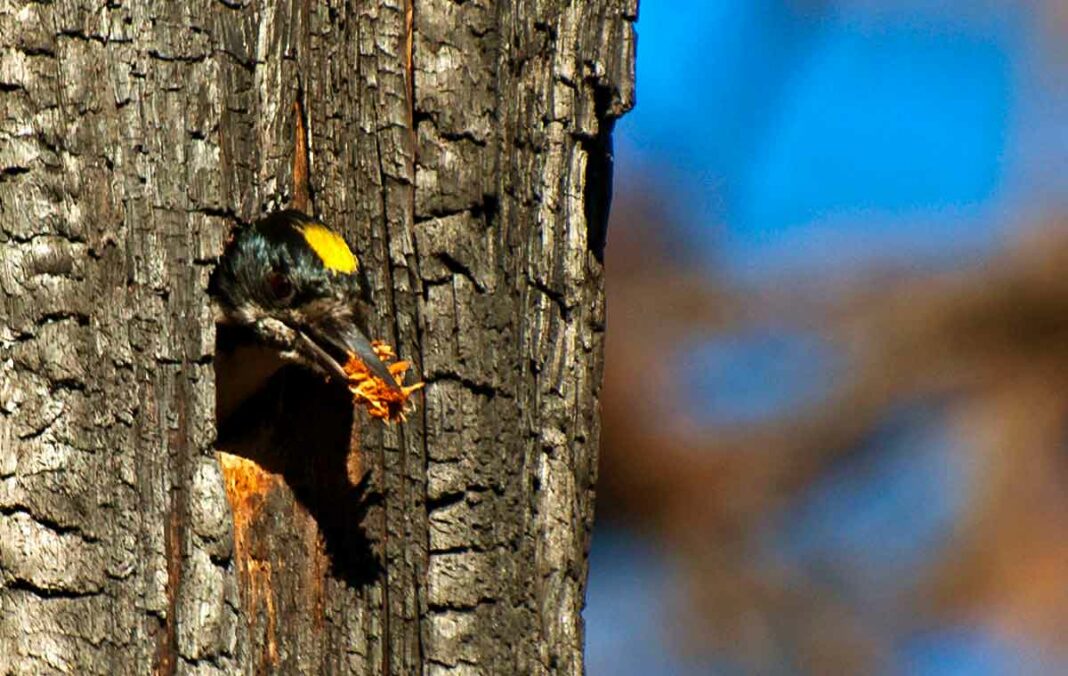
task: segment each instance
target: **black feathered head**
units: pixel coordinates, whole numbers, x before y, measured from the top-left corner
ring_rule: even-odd
[[[345,381],[344,365],[351,355],[357,356],[375,374],[391,385],[395,382],[386,365],[379,359],[366,335],[366,322],[358,278],[358,261],[341,236],[322,223],[293,209],[274,213],[255,223],[236,230],[212,278],[209,289],[217,304],[216,322],[221,335],[228,332],[233,340],[253,341],[277,351],[283,360],[303,364]]]

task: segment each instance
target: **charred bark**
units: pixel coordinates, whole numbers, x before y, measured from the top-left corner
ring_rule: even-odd
[[[635,0],[277,2],[97,3],[0,1],[0,587],[0,673],[579,673],[582,669],[582,609],[596,463],[604,306],[600,252],[609,191],[611,125],[632,103]],[[231,226],[293,201],[313,203],[320,216],[343,232],[364,263],[378,337],[393,343],[427,384],[418,410],[405,425],[386,427],[349,408],[345,395],[301,373],[281,373],[261,401],[262,435],[219,455],[214,418],[214,330],[206,283]],[[294,103],[304,112],[310,191],[293,188],[296,117]]]

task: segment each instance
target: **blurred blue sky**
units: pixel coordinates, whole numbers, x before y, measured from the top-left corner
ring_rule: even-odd
[[[757,423],[803,405],[807,401],[818,401],[830,392],[840,364],[836,354],[821,336],[796,332],[786,333],[780,330],[750,330],[703,341],[693,346],[681,346],[688,358],[675,365],[675,377],[693,397],[688,398],[686,414],[705,423],[717,425]]]
[[[970,262],[1002,242],[1008,214],[1022,203],[1033,204],[1036,194],[1018,184],[1030,165],[1043,161],[1068,170],[1065,124],[1048,112],[1065,96],[1034,85],[1043,57],[1036,45],[1037,20],[1027,3],[965,0],[825,3],[814,0],[646,0],[639,8],[638,107],[620,122],[617,133],[617,163],[621,190],[654,173],[677,195],[692,237],[719,258],[719,269],[740,282],[756,282],[777,274],[848,269],[879,259]],[[1058,134],[1045,129],[1046,146],[1012,143],[1041,124],[1058,126]],[[1055,199],[1060,191],[1047,189],[1045,198]],[[1048,140],[1060,140],[1059,156]]]
[[[968,264],[994,251],[1018,229],[1068,204],[1068,90],[1063,86],[1068,69],[1057,63],[1034,4],[1004,0],[840,0],[641,0],[638,28],[638,107],[619,122],[616,133],[617,191],[657,188],[671,199],[686,230],[679,234],[707,254],[710,269],[741,285],[771,283],[784,276],[849,272],[877,262],[900,265]],[[934,409],[902,412],[857,461],[806,494],[764,538],[770,557],[806,572],[833,576],[836,588],[868,613],[884,614],[898,652],[894,673],[925,674],[1057,673],[1035,649],[962,626],[937,627],[920,636],[895,636],[897,601],[950,531],[966,500],[967,472],[942,432]],[[725,669],[685,663],[673,653],[671,556],[635,536],[600,526],[594,538],[586,616],[590,675],[725,673]],[[694,348],[690,371],[701,413],[714,423],[750,422],[780,411],[815,393],[798,382],[821,388],[834,357],[803,338],[745,335]]]

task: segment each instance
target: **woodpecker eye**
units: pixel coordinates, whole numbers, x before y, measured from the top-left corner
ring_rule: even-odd
[[[294,288],[290,280],[284,273],[277,271],[273,271],[267,275],[267,285],[274,300],[282,304],[285,304],[291,301],[294,295]]]

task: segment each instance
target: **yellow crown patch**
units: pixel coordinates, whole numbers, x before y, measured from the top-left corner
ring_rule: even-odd
[[[332,271],[344,274],[354,274],[358,268],[358,261],[347,245],[342,237],[321,223],[298,223],[298,228],[308,244],[319,257],[326,268]]]

